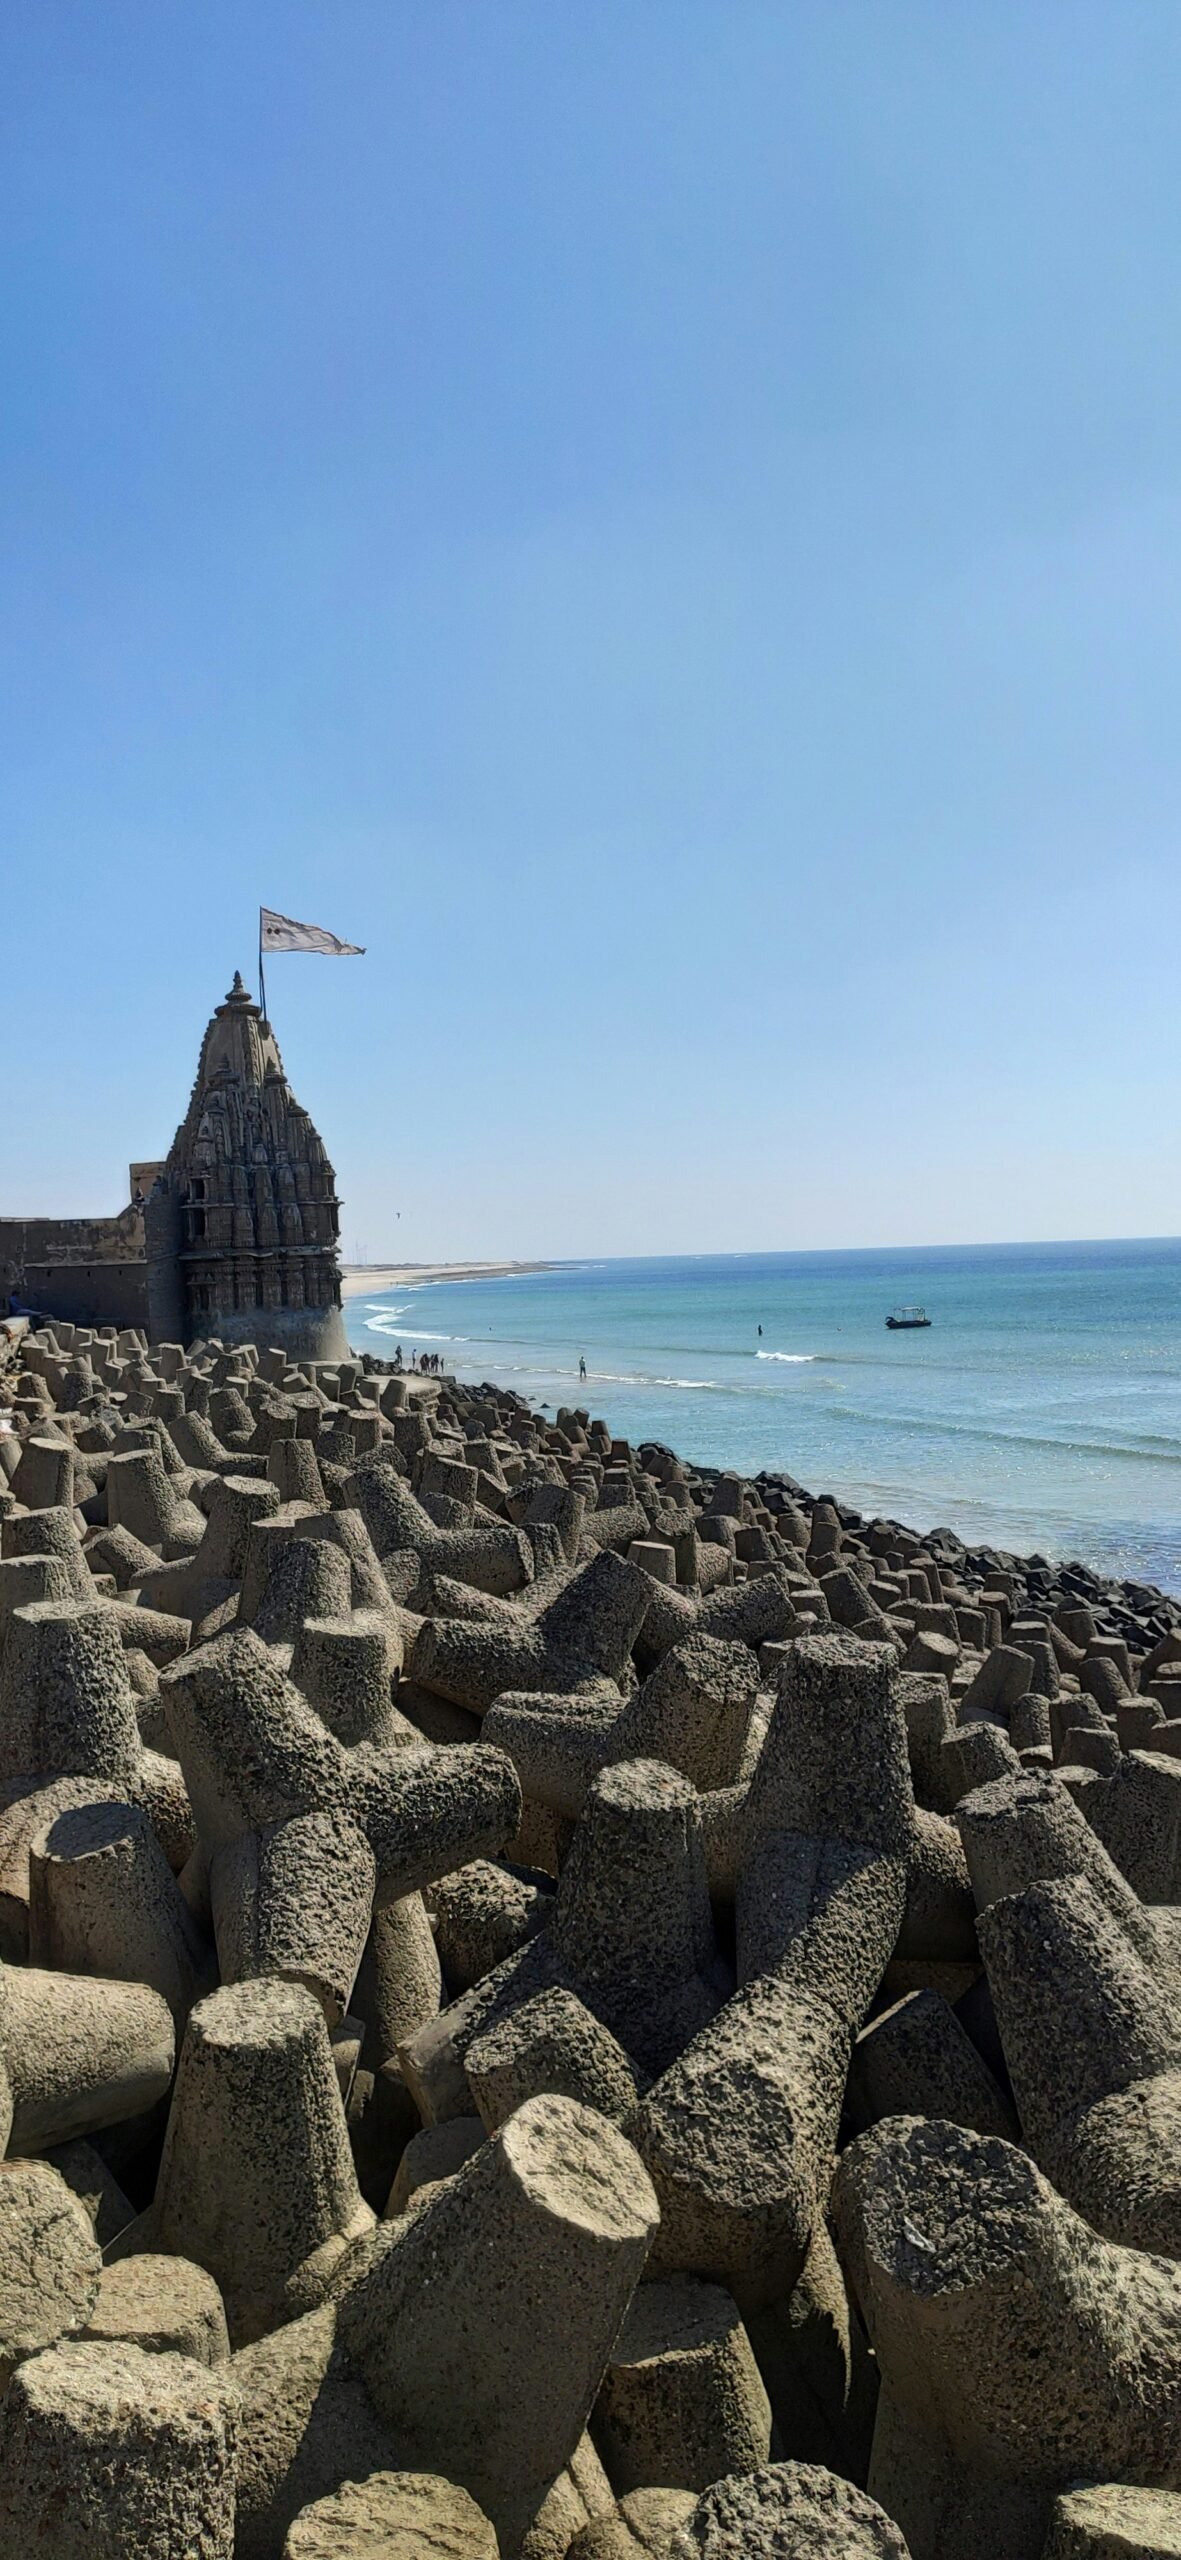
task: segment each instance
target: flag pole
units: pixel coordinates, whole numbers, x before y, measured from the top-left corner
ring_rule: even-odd
[[[268,1020],[265,990],[265,981],[263,967],[263,926],[262,921],[263,911],[260,904],[258,934],[258,963],[260,998],[260,1008],[264,1021]]]

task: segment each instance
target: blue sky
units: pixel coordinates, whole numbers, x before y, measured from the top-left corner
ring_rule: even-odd
[[[768,0],[201,0],[17,0],[0,35],[1,930],[0,1205],[9,1210],[113,1209],[131,1157],[164,1151],[185,1106],[204,1019],[252,952],[259,899],[369,945],[365,961],[276,960],[268,992],[287,1066],[337,1165],[349,1256],[578,1255],[1175,1232],[1177,1223],[1181,546],[1181,16],[1174,0]]]

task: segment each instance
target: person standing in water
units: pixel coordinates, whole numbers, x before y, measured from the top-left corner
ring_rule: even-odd
[[[584,1355],[580,1355],[579,1366],[579,1377],[580,1381],[585,1381],[587,1377],[587,1363]]]

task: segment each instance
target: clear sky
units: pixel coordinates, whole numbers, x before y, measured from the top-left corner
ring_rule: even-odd
[[[1181,7],[1173,0],[154,0],[10,0],[0,32],[0,579],[0,1208],[46,1212],[116,1208],[130,1157],[164,1152],[187,1100],[201,1029],[238,965],[251,980],[259,899],[370,946],[365,961],[276,960],[268,992],[287,1067],[338,1168],[348,1256],[579,1255],[1176,1232],[1178,1221],[1178,927],[1181,922]]]

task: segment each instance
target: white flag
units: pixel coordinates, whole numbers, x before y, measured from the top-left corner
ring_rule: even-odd
[[[363,956],[365,948],[343,941],[325,929],[297,921],[260,907],[260,946],[263,952],[306,952],[336,956]]]

